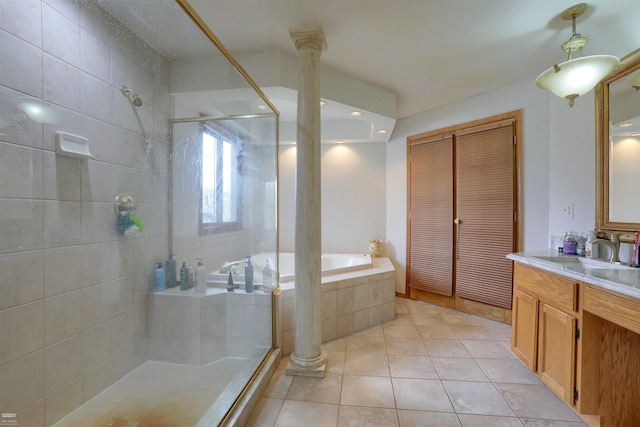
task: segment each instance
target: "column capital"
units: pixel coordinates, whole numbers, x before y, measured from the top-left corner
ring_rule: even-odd
[[[314,48],[318,50],[322,51],[326,50],[326,40],[325,40],[323,31],[320,27],[320,29],[306,30],[290,30],[289,34],[295,45],[296,49],[304,48]]]

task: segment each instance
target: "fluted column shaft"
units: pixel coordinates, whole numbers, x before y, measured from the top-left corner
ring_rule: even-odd
[[[298,51],[297,131],[296,206],[295,243],[295,338],[294,349],[286,372],[291,375],[324,376],[327,358],[321,347],[321,214],[320,89],[320,52],[325,49],[325,42],[322,30],[312,31],[291,31],[290,35]]]

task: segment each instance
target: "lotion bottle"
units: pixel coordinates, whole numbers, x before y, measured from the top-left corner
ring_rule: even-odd
[[[250,256],[247,256],[247,262],[245,266],[245,292],[248,293],[253,293],[254,291],[254,287],[253,266],[251,263]]]
[[[202,262],[202,258],[197,257],[198,263],[195,272],[195,287],[196,292],[206,292],[207,284],[207,275],[206,270]]]
[[[155,291],[157,292],[161,292],[165,290],[165,272],[162,266],[162,262],[159,262],[155,272]]]

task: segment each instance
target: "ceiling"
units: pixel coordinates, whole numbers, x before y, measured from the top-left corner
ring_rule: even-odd
[[[396,120],[493,89],[529,77],[533,86],[537,75],[553,64],[567,60],[559,46],[571,36],[571,22],[560,18],[560,12],[578,2],[573,0],[268,0],[190,0],[190,3],[233,55],[274,51],[296,54],[288,30],[322,27],[328,48],[321,56],[322,65],[353,77],[365,83],[393,93],[396,97]],[[584,50],[584,55],[609,54],[621,57],[640,47],[640,2],[636,0],[594,0],[577,22],[577,31],[591,40]]]

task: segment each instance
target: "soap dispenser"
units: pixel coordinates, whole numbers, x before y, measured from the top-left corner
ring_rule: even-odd
[[[199,260],[198,261],[195,273],[195,288],[196,292],[206,292],[207,284],[207,277],[206,270],[202,262],[202,258],[199,257],[195,259]]]
[[[254,287],[253,266],[251,262],[250,256],[247,256],[247,262],[245,266],[245,292],[248,293],[253,293],[254,291]]]

